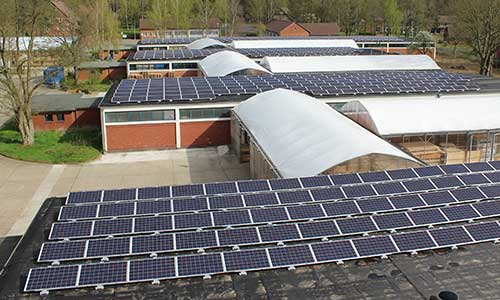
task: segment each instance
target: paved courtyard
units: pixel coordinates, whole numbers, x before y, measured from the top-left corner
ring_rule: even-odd
[[[56,165],[29,163],[13,160],[0,156],[0,202],[2,209],[0,213],[0,236],[20,235],[24,233],[40,206],[46,198],[56,196],[64,196],[70,191],[120,188],[165,185],[179,185],[183,184],[245,179],[249,178],[248,164],[240,164],[238,160],[233,154],[229,153],[227,147],[184,149],[177,150],[106,154],[101,159],[87,164],[71,165]]]

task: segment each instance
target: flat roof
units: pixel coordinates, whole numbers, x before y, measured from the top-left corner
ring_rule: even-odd
[[[110,89],[104,98],[100,106],[108,106],[134,104],[134,105],[197,102],[208,102],[219,101],[224,99],[247,98],[259,93],[277,88],[283,88],[301,92],[320,98],[327,98],[358,95],[427,94],[462,92],[475,92],[479,90],[477,84],[466,75],[446,72],[441,70],[432,70],[430,71],[367,71],[316,73],[282,74],[250,76],[198,77],[124,80]]]
[[[299,37],[291,37],[269,36],[257,36],[253,37],[210,37],[223,42],[224,43],[230,43],[235,40],[269,40],[280,39],[284,40],[289,39],[308,39],[312,40],[317,39],[352,39],[359,43],[369,43],[373,42],[375,43],[382,42],[386,43],[389,42],[393,42],[397,43],[402,42],[411,42],[411,40],[409,39],[392,36],[321,36]],[[154,38],[152,39],[142,39],[137,45],[158,45],[181,44],[188,44],[200,38]]]
[[[91,108],[93,107],[97,108],[99,102],[101,101],[102,97],[90,97],[83,94],[56,94],[38,95],[34,95],[32,99],[32,109],[33,113],[50,112],[62,112],[73,111],[79,109]]]
[[[94,69],[111,68],[126,67],[126,62],[122,61],[108,60],[93,60],[95,61],[91,61],[83,62],[78,65],[78,69]]]

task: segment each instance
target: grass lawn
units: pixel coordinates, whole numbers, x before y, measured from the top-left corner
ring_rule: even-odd
[[[85,130],[82,129],[65,131],[44,131],[36,132],[35,137],[35,144],[31,146],[22,146],[20,134],[10,126],[0,129],[0,154],[16,159],[35,162],[52,163],[78,163],[90,161],[98,158],[101,154],[101,139],[99,129]]]
[[[113,82],[103,82],[98,80],[92,79],[87,81],[79,82],[77,83],[75,80],[71,79],[65,79],[61,84],[61,88],[64,90],[78,90],[88,94],[88,93],[97,92],[107,92],[111,86]]]

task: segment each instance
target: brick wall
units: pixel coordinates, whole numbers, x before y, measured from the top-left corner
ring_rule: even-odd
[[[33,121],[35,130],[63,130],[75,128],[96,127],[100,127],[100,114],[99,109],[95,108],[91,108],[89,109],[83,109],[75,111],[67,112],[61,112],[64,116],[64,121],[57,121],[57,113],[52,113],[50,112],[33,115]],[[45,114],[52,114],[52,121],[49,122],[45,120]]]
[[[124,59],[128,58],[129,55],[134,53],[136,51],[130,50],[114,50],[116,51],[110,50],[103,50],[98,53],[98,58],[102,60],[108,60],[109,56],[109,52],[113,52],[113,60],[115,61],[119,61],[120,59]]]
[[[116,80],[126,78],[126,74],[127,74],[125,65],[122,67],[111,68],[97,69],[78,69],[77,74],[77,81],[83,81],[90,80],[92,76],[92,71],[97,72],[95,73],[100,72],[99,79],[99,80],[103,81],[104,80]]]
[[[292,36],[290,37],[296,36],[305,37],[309,36],[309,32],[297,24],[293,23],[292,23],[280,32],[279,36]]]
[[[199,122],[184,122],[180,124],[181,140],[181,147],[195,147],[210,146],[230,144],[231,142],[230,121],[203,121]]]
[[[175,123],[163,123],[161,124],[149,124],[127,125],[120,125],[106,126],[107,151],[127,151],[136,150],[157,149],[176,148],[176,142]]]

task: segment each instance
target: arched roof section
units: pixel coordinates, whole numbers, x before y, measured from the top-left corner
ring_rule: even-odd
[[[283,177],[313,176],[330,169],[335,166],[352,159],[372,154],[381,154],[412,162],[419,163],[417,160],[344,116],[324,103],[304,94],[284,89],[277,89],[256,95],[238,105],[234,110],[235,115],[243,124],[277,171]]]
[[[439,133],[454,132],[500,130],[500,119],[498,115],[500,108],[500,94],[483,94],[469,95],[447,95],[439,97],[424,97],[393,99],[361,100],[349,102],[342,107],[341,111],[353,119],[361,123],[368,124],[370,129],[380,135],[384,136],[410,134]]]
[[[197,50],[209,48],[224,48],[228,47],[226,44],[220,41],[210,38],[203,38],[195,40],[186,46],[189,49],[193,50]]]
[[[359,48],[355,41],[351,39],[269,39],[265,40],[265,39],[260,40],[254,39],[256,40],[233,40],[231,44],[232,47],[238,49],[265,48],[306,48],[329,47],[344,47]]]
[[[354,56],[319,56],[297,57],[266,57],[262,60],[261,64],[273,73],[319,72],[354,71],[383,70],[439,70],[440,68],[433,59],[426,55],[358,55]]]
[[[229,51],[225,50],[210,55],[198,62],[199,69],[207,76],[225,76],[230,75],[234,73],[240,73],[244,71],[248,71],[248,73],[270,73],[269,71],[249,58],[241,54],[234,51]]]

